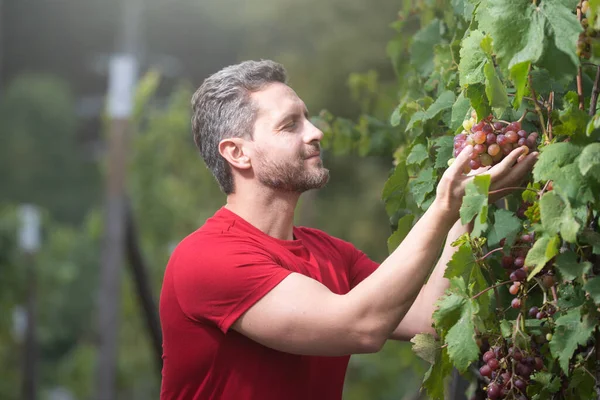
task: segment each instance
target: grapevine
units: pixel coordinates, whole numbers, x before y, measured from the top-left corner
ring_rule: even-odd
[[[600,114],[597,103],[600,92],[600,2],[593,0],[458,0],[450,2],[431,2],[422,0],[404,8],[393,26],[399,33],[387,46],[398,80],[400,99],[385,127],[364,116],[356,126],[325,113],[320,123],[326,135],[325,146],[336,149],[357,149],[362,154],[382,154],[382,143],[389,143],[395,166],[381,194],[393,231],[388,244],[392,251],[434,200],[436,184],[446,168],[467,144],[475,147],[467,172],[473,169],[491,168],[516,148],[540,152],[537,162],[527,181],[505,193],[502,201],[489,200],[494,191],[488,174],[477,174],[467,188],[460,214],[462,224],[473,223],[473,230],[452,243],[457,248],[444,273],[451,286],[437,303],[433,321],[437,335],[418,334],[412,340],[415,352],[432,364],[423,381],[423,388],[431,399],[444,399],[446,385],[453,368],[471,382],[467,395],[474,399],[600,399]]]

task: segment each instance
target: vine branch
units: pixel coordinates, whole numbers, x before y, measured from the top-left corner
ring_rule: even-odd
[[[588,113],[590,117],[591,116],[594,116],[596,112],[597,103],[599,94],[600,94],[600,66],[597,66],[596,74],[593,86],[592,96]]]
[[[505,285],[513,282],[510,280],[508,280],[489,287],[478,293],[471,298],[473,300],[477,298],[490,290],[494,289],[496,292],[496,288],[500,286]]]

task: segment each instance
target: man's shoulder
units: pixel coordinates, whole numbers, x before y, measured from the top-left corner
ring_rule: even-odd
[[[317,243],[321,246],[326,246],[333,247],[339,251],[346,253],[347,252],[352,252],[356,247],[350,242],[346,240],[328,233],[323,230],[310,227],[300,226],[296,228],[299,232],[303,240],[311,240]]]

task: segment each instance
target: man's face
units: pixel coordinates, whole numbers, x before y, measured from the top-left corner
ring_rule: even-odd
[[[329,178],[329,170],[324,168],[320,154],[320,142],[324,134],[308,120],[308,112],[305,105],[291,88],[281,83],[272,83],[259,92],[252,93],[252,97],[259,110],[255,124],[253,135],[253,144],[252,167],[256,177],[260,183],[271,188],[285,191],[302,193],[307,190],[324,187]]]

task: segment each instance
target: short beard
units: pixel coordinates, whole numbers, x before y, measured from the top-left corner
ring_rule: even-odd
[[[329,179],[329,170],[324,168],[321,161],[315,166],[307,168],[304,163],[305,158],[298,158],[289,162],[275,162],[270,159],[269,161],[263,152],[259,153],[260,169],[255,173],[260,183],[271,188],[286,192],[302,193],[312,189],[319,189],[325,186]]]

